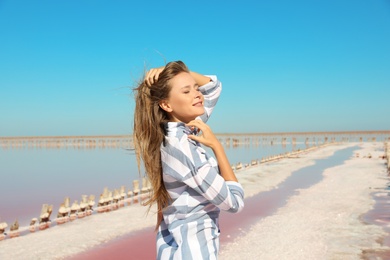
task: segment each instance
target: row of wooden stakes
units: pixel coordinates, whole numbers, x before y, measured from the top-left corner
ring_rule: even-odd
[[[244,164],[240,162],[234,165],[231,165],[232,170],[239,170],[247,168],[251,166],[255,166],[259,164],[262,164],[287,158],[297,158],[300,154],[309,152],[323,146],[329,145],[331,143],[326,143],[318,146],[314,146],[301,150],[300,149],[295,151],[283,153],[283,154],[274,155],[263,158],[260,160],[253,160],[249,163]]]
[[[387,171],[390,176],[390,142],[385,142],[384,149],[385,151],[384,156],[386,161],[387,167]]]
[[[386,160],[385,164],[386,164],[387,173],[390,175],[390,142],[384,142],[384,154],[379,156],[379,158]],[[358,153],[356,153],[355,156],[358,157],[366,158],[371,159],[373,156],[369,153],[365,155],[361,155]]]
[[[142,189],[140,186],[139,180],[133,180],[133,190],[129,189],[126,193],[126,186],[122,186],[118,189],[111,191],[107,188],[105,188],[99,198],[97,207],[94,209],[95,204],[96,204],[94,195],[86,196],[88,195],[83,195],[79,204],[76,199],[70,207],[70,198],[66,197],[61,205],[60,205],[57,216],[54,220],[58,226],[74,220],[92,215],[95,210],[99,213],[109,212],[120,208],[129,205],[144,201],[148,199],[152,189],[150,183],[147,178],[142,178]],[[40,217],[31,219],[28,230],[32,233],[38,229],[40,230],[44,230],[50,227],[52,222],[50,219],[53,209],[53,205],[43,204]],[[6,237],[13,238],[20,236],[18,219],[11,226],[9,232],[5,234],[6,228],[9,226],[4,222],[0,223],[0,241],[4,240]]]

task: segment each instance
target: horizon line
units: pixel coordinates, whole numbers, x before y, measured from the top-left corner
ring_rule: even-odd
[[[286,132],[250,132],[246,133],[242,132],[238,133],[213,133],[217,136],[233,136],[237,135],[241,136],[271,135],[313,135],[334,134],[338,135],[343,134],[386,134],[390,134],[390,130],[355,130],[351,131],[316,131]],[[132,137],[132,134],[114,134],[112,135],[65,135],[43,136],[0,136],[0,140],[3,139],[45,139],[49,138],[56,139],[82,138],[127,138]]]

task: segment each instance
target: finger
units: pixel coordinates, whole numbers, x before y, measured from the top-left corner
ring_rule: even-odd
[[[188,135],[188,138],[195,141],[199,142],[201,138],[201,137],[194,135]]]
[[[155,82],[157,82],[159,75],[160,77],[160,72],[158,71],[157,70],[153,76],[154,83]]]
[[[148,87],[149,85],[150,87],[150,83],[147,77],[146,79],[145,77],[144,81]]]
[[[200,125],[194,124],[187,124],[186,126],[191,129],[191,131],[197,130],[196,131],[196,133],[200,133],[198,132],[202,131],[202,127]]]
[[[203,121],[199,120],[193,120],[188,123],[186,124],[189,126],[194,126],[198,127],[200,126],[204,126],[205,124]]]
[[[189,123],[186,125],[192,129],[198,129],[198,134],[201,131],[208,131],[209,127],[205,123],[201,122],[197,122],[195,121],[191,123]]]
[[[150,78],[150,76],[153,72],[152,68],[151,70],[150,70],[146,73],[145,78],[146,79]]]
[[[151,85],[150,78],[150,70],[146,75],[144,79],[144,81],[149,87]]]
[[[211,131],[210,130],[209,126],[202,121],[200,120],[194,120],[188,123],[190,126],[194,126],[194,127],[198,128],[199,131],[197,132],[201,131],[203,132],[207,131]]]
[[[156,73],[156,70],[154,69],[152,69],[148,71],[145,77],[145,82],[146,82],[148,86],[150,86],[155,82],[154,78]]]

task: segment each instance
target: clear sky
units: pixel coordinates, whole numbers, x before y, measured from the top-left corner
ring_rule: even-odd
[[[228,1],[224,0],[194,1],[114,1],[84,0],[42,1],[0,0],[0,136],[85,135],[131,134],[134,104],[131,89],[147,68],[163,65],[165,61],[182,60],[193,70],[205,74],[216,74],[223,83],[223,94],[208,124],[218,133],[252,132],[375,130],[390,130],[390,0],[308,0]]]

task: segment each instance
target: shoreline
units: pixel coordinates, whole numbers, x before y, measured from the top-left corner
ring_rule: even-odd
[[[145,216],[145,207],[137,205],[132,205],[108,214],[97,215],[92,218],[81,219],[69,225],[56,226],[43,232],[39,232],[33,235],[28,235],[15,239],[9,239],[0,242],[0,258],[5,259],[11,259],[4,256],[12,256],[12,259],[23,259],[27,256],[22,252],[29,252],[29,258],[61,259],[68,258],[76,259],[82,255],[86,256],[90,253],[99,251],[100,249],[104,248],[115,255],[112,249],[115,243],[123,242],[136,231],[147,229],[152,230],[155,222],[155,211],[153,207],[148,216]],[[341,148],[356,145],[356,143],[349,143],[347,144],[327,146],[302,155],[298,158],[287,158],[279,161],[263,164],[238,171],[237,176],[240,181],[243,185],[246,193],[246,198],[251,197],[261,192],[274,189],[278,185],[295,171],[306,166],[313,165],[316,159],[328,157]],[[234,247],[229,244],[239,245],[240,253],[236,255],[243,257],[242,250],[245,246],[245,238],[251,234],[257,223],[246,232],[246,236],[239,236],[231,243],[224,245],[221,244],[221,259],[235,259],[233,258],[223,258],[227,255],[235,255],[229,252]],[[280,215],[280,212],[289,207],[290,202],[295,200],[308,190],[312,190],[313,186],[309,188],[298,192],[300,194],[293,196],[289,199],[288,204],[280,208],[277,213],[273,214],[265,219]],[[382,143],[364,143],[359,145],[364,146],[383,147]],[[365,208],[367,212],[373,204],[373,198]],[[322,181],[314,186],[321,185]],[[253,251],[253,248],[249,248],[248,251]],[[154,245],[154,233],[152,242]],[[330,171],[335,170],[330,167]],[[229,250],[226,249],[228,244]]]
[[[287,205],[279,209],[276,213],[261,220],[251,227],[247,233],[239,237],[232,243],[226,244],[220,254],[220,259],[240,259],[244,258],[253,259],[360,259],[365,251],[374,252],[373,256],[378,257],[390,250],[388,246],[380,244],[382,240],[390,235],[381,226],[364,223],[360,218],[373,208],[375,201],[372,195],[373,189],[377,188],[381,189],[387,182],[387,175],[382,159],[377,158],[383,154],[383,144],[363,143],[355,153],[361,153],[361,158],[352,157],[340,165],[328,168],[323,173],[324,177],[322,181],[306,189],[298,190],[298,194],[289,198]],[[362,157],[371,153],[372,159]],[[252,244],[256,240],[256,247]]]

